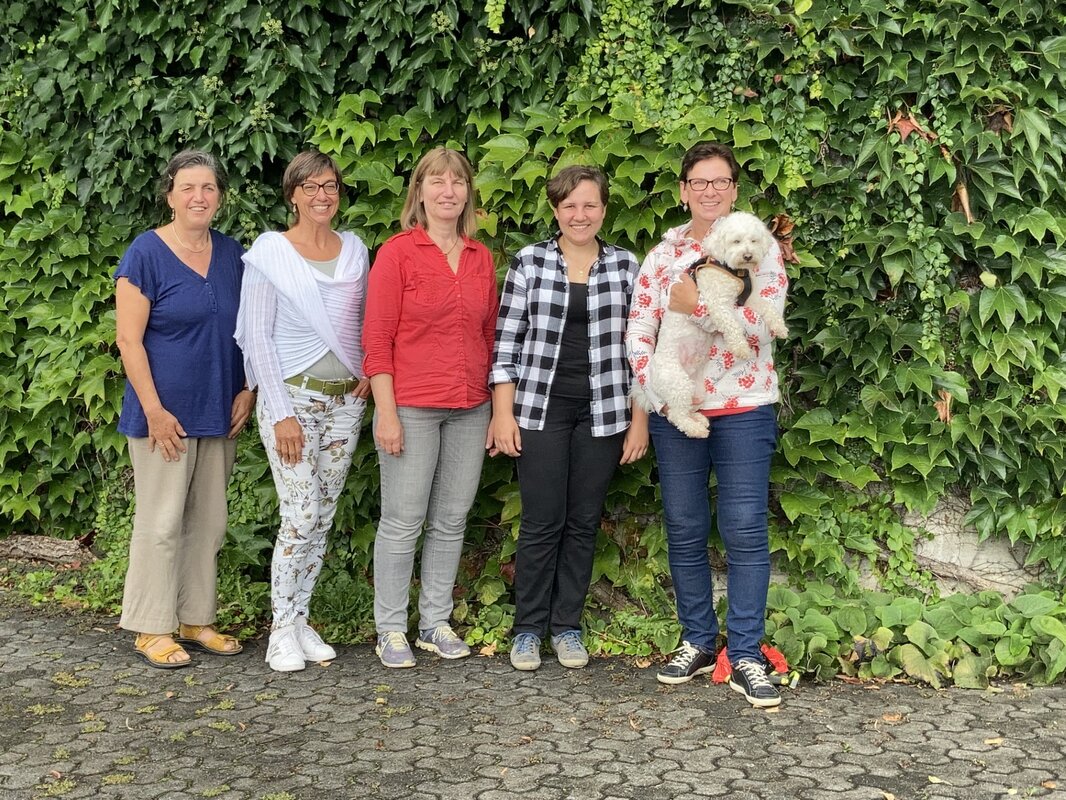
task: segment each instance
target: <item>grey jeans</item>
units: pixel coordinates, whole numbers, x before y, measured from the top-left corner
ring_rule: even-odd
[[[477,492],[485,450],[485,441],[490,415],[489,402],[470,409],[397,408],[403,429],[404,451],[395,457],[378,448],[381,477],[381,515],[374,548],[375,619],[377,632],[407,631],[410,586],[417,543],[424,526],[425,532],[421,562],[421,590],[419,598],[420,629],[424,630],[448,624],[453,608],[453,589],[463,546],[467,517]]]

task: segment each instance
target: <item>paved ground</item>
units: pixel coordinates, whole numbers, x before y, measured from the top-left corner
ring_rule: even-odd
[[[344,648],[334,664],[287,676],[272,674],[263,662],[264,643],[253,641],[239,658],[197,657],[197,667],[171,672],[152,670],[133,658],[129,635],[115,631],[112,621],[49,616],[0,604],[0,798],[199,798],[294,800],[402,798],[502,800],[519,797],[553,800],[682,800],[687,798],[901,800],[952,798],[1066,797],[1066,688],[1034,689],[1005,686],[1001,692],[935,691],[907,686],[803,685],[787,694],[779,713],[754,710],[728,688],[701,680],[669,689],[656,684],[653,669],[638,670],[619,660],[596,660],[584,671],[565,670],[548,658],[537,673],[515,673],[503,656],[448,663],[420,653],[418,669],[393,671],[381,669],[369,647]]]

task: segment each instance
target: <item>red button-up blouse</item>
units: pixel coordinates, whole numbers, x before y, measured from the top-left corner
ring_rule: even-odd
[[[397,406],[440,408],[472,408],[490,399],[488,379],[498,305],[496,276],[492,255],[482,243],[464,237],[457,273],[453,274],[443,253],[420,226],[393,236],[381,246],[370,272],[363,331],[364,375],[391,374]]]

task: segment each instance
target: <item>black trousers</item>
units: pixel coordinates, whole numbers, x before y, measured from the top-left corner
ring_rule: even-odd
[[[578,630],[591,576],[597,535],[606,494],[622,452],[625,432],[605,437],[592,437],[590,402],[552,397],[542,431],[521,430],[522,450],[517,462],[522,509],[515,570],[515,633],[532,633],[544,639],[549,631],[555,636],[569,630]]]

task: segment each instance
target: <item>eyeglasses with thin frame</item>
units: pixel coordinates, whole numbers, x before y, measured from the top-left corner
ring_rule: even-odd
[[[709,185],[718,191],[724,191],[730,188],[736,182],[731,178],[723,177],[719,177],[710,180],[700,178],[692,179],[688,179],[684,181],[691,190],[698,191],[704,191]]]
[[[320,189],[324,190],[327,195],[336,195],[339,193],[340,185],[337,181],[329,181],[322,183],[310,181],[299,184],[306,197],[315,197]]]

